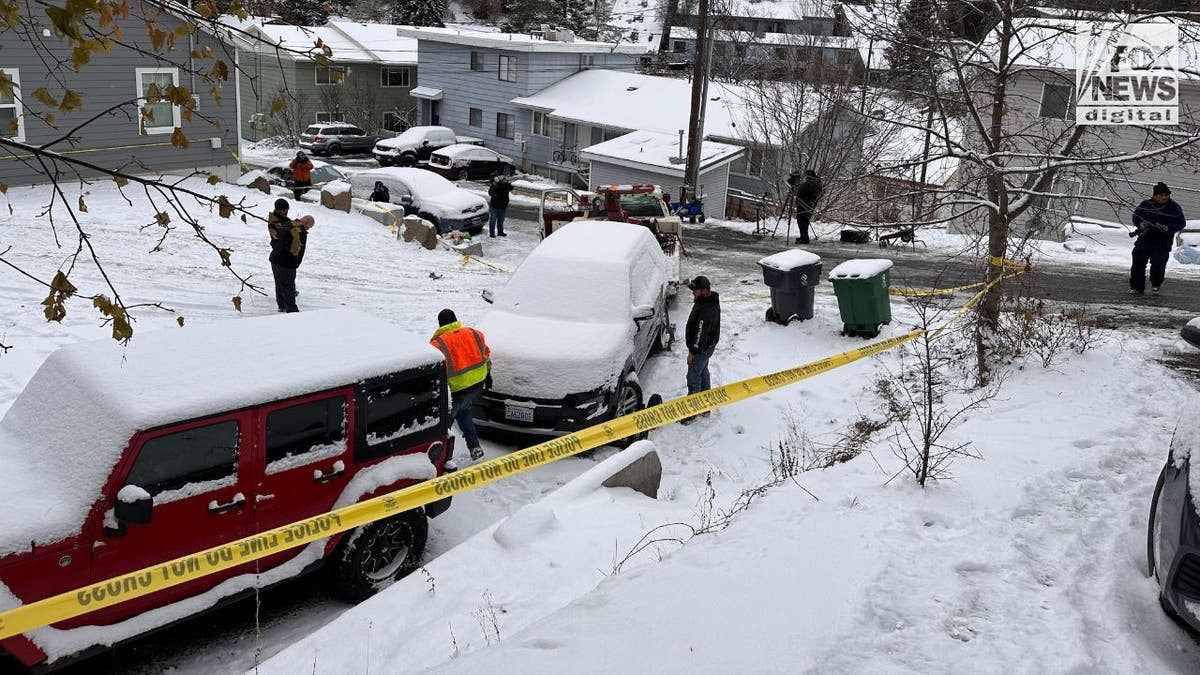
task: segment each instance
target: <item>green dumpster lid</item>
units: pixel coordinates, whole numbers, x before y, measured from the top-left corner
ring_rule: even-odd
[[[888,259],[854,259],[843,262],[829,272],[829,279],[860,279],[873,277],[893,267],[893,262]]]

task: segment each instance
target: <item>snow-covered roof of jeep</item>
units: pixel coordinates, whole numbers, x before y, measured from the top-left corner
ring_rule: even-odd
[[[137,334],[125,348],[110,339],[63,346],[46,359],[0,422],[0,471],[6,481],[6,526],[0,529],[0,555],[28,549],[31,543],[48,544],[76,533],[134,432],[348,384],[368,378],[439,362],[442,357],[422,336],[415,336],[383,320],[350,310],[330,310],[240,319]]]

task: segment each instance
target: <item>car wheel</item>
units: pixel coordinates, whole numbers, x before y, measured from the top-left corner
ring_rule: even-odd
[[[439,218],[433,215],[426,212],[418,212],[417,216],[429,222],[440,235]]]
[[[469,171],[466,169],[462,169],[458,171],[457,176],[458,180],[463,181],[468,180],[470,176],[469,175]]]
[[[428,522],[422,509],[415,509],[396,516],[364,525],[350,532],[335,553],[332,562],[332,583],[335,593],[348,601],[357,603],[369,598],[419,567],[428,534]]]
[[[512,165],[503,165],[501,173],[506,176],[513,176],[515,172],[515,167]]]
[[[1147,548],[1148,576],[1156,580],[1161,586],[1162,580],[1159,572],[1157,557],[1162,535],[1161,529],[1162,515],[1161,510],[1162,506],[1160,497],[1165,483],[1167,466],[1164,466],[1160,473],[1152,494],[1147,531]]]
[[[668,324],[664,323],[660,328],[656,336],[651,344],[651,353],[657,353],[670,350],[674,340],[674,336]]]
[[[624,378],[618,391],[613,412],[613,418],[619,417],[636,412],[644,408],[643,401],[643,393],[635,373],[629,371]],[[648,432],[642,432],[614,442],[612,445],[622,448],[627,447],[634,442],[648,438]]]
[[[339,155],[342,153],[342,149],[341,145],[337,143],[332,143],[328,149],[328,153],[330,156]]]
[[[404,167],[412,167],[417,163],[415,155],[411,154],[405,154],[399,157],[399,164]]]

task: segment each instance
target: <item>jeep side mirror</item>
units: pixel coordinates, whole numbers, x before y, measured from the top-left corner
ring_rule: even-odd
[[[400,200],[402,204],[409,205],[413,204],[413,198],[411,194],[406,194],[401,196]]]
[[[143,489],[134,485],[125,485],[118,494],[114,508],[116,520],[122,525],[145,525],[151,522],[152,515],[153,499],[151,495]]]
[[[483,300],[489,304],[494,304],[494,294],[490,289],[486,289],[481,292],[481,296]]]
[[[634,321],[647,319],[653,317],[655,314],[655,308],[651,305],[639,305],[632,308]]]

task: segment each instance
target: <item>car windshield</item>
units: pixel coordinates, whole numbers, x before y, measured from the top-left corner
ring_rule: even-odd
[[[586,256],[566,258],[531,255],[514,273],[497,295],[495,306],[517,315],[542,317],[586,323],[623,323],[630,320],[629,270],[627,266],[615,265],[610,262],[589,264],[584,263]]]
[[[620,196],[621,205],[628,215],[636,217],[660,217],[664,216],[663,203],[660,197],[652,193],[642,193],[640,194],[625,194]]]
[[[318,135],[321,133],[322,127],[318,126],[311,126],[304,130],[304,134],[312,136],[313,135]]]
[[[327,165],[314,168],[312,172],[312,181],[315,183],[324,183],[336,180],[344,180],[345,176],[339,170],[332,166]]]
[[[398,135],[393,139],[398,142],[409,143],[416,143],[423,139],[425,135],[425,131],[415,127],[409,129]]]

